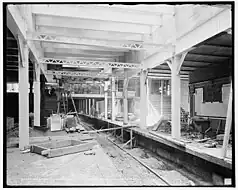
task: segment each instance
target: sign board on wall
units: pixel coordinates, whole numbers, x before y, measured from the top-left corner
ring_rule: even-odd
[[[208,102],[203,102],[203,88],[200,88],[196,89],[195,98],[195,109],[196,115],[208,117],[208,116],[219,117],[226,117],[227,113],[228,104],[230,88],[230,85],[223,85],[222,88],[222,103],[218,102],[212,102],[214,103]]]

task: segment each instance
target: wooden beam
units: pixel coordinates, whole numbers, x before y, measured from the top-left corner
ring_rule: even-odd
[[[124,78],[123,91],[123,124],[127,124],[128,122],[128,92],[127,87],[128,89],[129,80],[127,76],[127,74],[125,80]]]
[[[126,23],[142,25],[157,25],[161,24],[161,18],[159,15],[153,14],[147,15],[149,14],[141,14],[137,12],[133,11],[129,12],[125,10],[123,11],[116,9],[112,9],[112,7],[104,7],[104,8],[91,5],[90,6],[86,6],[80,5],[81,6],[69,5],[33,5],[33,13],[39,15],[56,16],[72,18],[76,18],[85,19],[89,21],[91,20],[106,21],[110,23],[114,22],[119,23]],[[60,9],[61,11],[58,10]]]
[[[164,107],[163,104],[164,106],[163,101],[164,93],[163,95],[164,84],[164,80],[161,80],[161,105],[160,106],[161,110],[161,114],[159,115],[163,116],[164,112]]]
[[[124,126],[122,127],[118,127],[105,129],[97,130],[87,131],[83,131],[82,134],[86,134],[95,133],[103,132],[112,131],[120,129],[131,128],[135,126]]]
[[[111,88],[112,86],[111,90],[112,89],[111,93],[112,101],[111,105],[112,109],[111,107],[112,110],[111,115],[111,120],[114,121],[115,121],[116,112],[115,108],[116,110],[115,103],[116,90],[115,81],[115,77],[112,77],[111,80]]]
[[[232,94],[232,81],[230,84],[230,92],[228,105],[227,114],[225,129],[225,134],[224,136],[222,149],[221,154],[222,157],[225,158],[227,153],[227,148],[229,140],[231,128],[232,126],[232,104],[233,100],[231,99],[233,99]]]
[[[233,56],[231,55],[216,55],[212,54],[200,53],[194,53],[190,52],[189,55],[202,56],[212,57],[223,58],[229,58]]]
[[[25,41],[27,38],[26,30],[27,31],[32,31],[33,28],[32,23],[32,17],[28,16],[31,14],[29,14],[30,10],[29,9],[25,12],[27,13],[22,13],[17,5],[8,5],[7,8],[7,26],[11,31],[15,37],[16,38],[19,34]],[[39,57],[43,57],[43,52],[39,49],[37,49],[35,43],[31,42],[32,41],[27,41],[27,44],[35,60],[38,62]],[[46,69],[44,65],[40,65],[41,71],[42,69],[43,74],[45,74],[45,69]],[[27,19],[24,18],[26,17]]]
[[[142,25],[123,23],[117,23],[101,21],[95,20],[79,19],[74,17],[70,18],[64,17],[41,16],[36,16],[36,25],[39,26],[53,26],[65,28],[75,28],[92,30],[99,31],[117,32],[121,33],[126,32],[124,33],[139,34],[149,34],[151,31],[151,27],[146,25]]]
[[[38,32],[43,33],[55,35],[55,34],[65,36],[76,37],[95,38],[96,35],[98,39],[105,40],[115,40],[115,34],[117,39],[118,40],[125,40],[142,41],[142,34],[119,33],[113,32],[114,33],[103,31],[98,31],[82,29],[67,28],[48,26],[38,26]],[[61,45],[59,44],[54,44],[57,45]]]
[[[48,153],[47,157],[50,158],[64,155],[76,153],[86,151],[92,149],[93,149],[94,146],[98,144],[97,143],[95,140],[94,142],[84,143],[86,144],[81,144],[73,146],[63,147],[62,148],[50,149],[50,151]]]
[[[183,52],[191,50],[193,47],[210,38],[215,35],[224,31],[231,27],[232,21],[232,15],[231,17],[232,12],[229,10],[221,10],[214,15],[207,19],[205,19],[202,23],[202,21],[194,27],[194,23],[191,28],[187,28],[189,29],[181,35],[177,37],[176,42],[175,50],[175,54],[172,52],[174,52],[174,48],[169,48],[171,49],[166,48],[162,49],[148,58],[144,60],[144,68],[152,68],[163,63],[165,60],[169,60],[170,59],[175,55],[177,55]],[[177,13],[179,14],[183,14],[183,10],[182,9]],[[177,24],[181,24],[183,23],[179,23]]]
[[[108,83],[106,80],[104,83],[104,118],[107,119],[108,119]]]
[[[35,63],[35,73],[34,90],[34,126],[38,126],[39,128],[40,124],[40,103],[41,99],[40,88],[40,65]]]

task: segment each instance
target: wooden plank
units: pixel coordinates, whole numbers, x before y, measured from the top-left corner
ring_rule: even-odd
[[[118,127],[106,129],[97,130],[87,131],[82,132],[83,134],[94,133],[103,132],[117,130],[119,129],[130,128],[134,126],[124,126],[122,127]]]
[[[52,148],[52,149],[64,147],[72,145],[72,141],[70,140],[54,140],[46,143],[40,144],[38,145],[44,147],[48,148]]]
[[[50,158],[64,155],[71,154],[79,152],[81,152],[89,150],[93,148],[93,146],[97,145],[97,142],[95,141],[93,142],[91,142],[80,145],[73,146],[61,148],[54,149],[50,150],[47,157]]]
[[[123,148],[128,144],[135,139],[134,136],[133,138],[129,140],[124,144],[123,144],[122,148]]]
[[[42,150],[43,151],[48,149],[39,145],[32,145],[30,148],[30,152],[34,153],[41,154]]]
[[[53,140],[65,140],[73,138],[75,138],[75,139],[83,141],[95,139],[95,137],[92,137],[88,135],[84,134],[82,136],[81,132],[79,135],[78,133],[73,135],[67,136],[69,135],[61,136],[51,136],[35,137],[30,137],[30,144],[40,143]],[[19,138],[17,137],[11,137],[13,138],[9,138],[7,142],[7,146],[8,148],[13,147],[17,147],[19,144]]]

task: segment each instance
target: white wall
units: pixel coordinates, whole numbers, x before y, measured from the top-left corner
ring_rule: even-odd
[[[184,80],[181,80],[181,106],[185,111],[189,112],[189,82]]]
[[[195,109],[196,115],[207,116],[222,117],[226,117],[227,113],[228,104],[230,88],[230,84],[228,84],[222,86],[222,103],[217,102],[211,103],[203,103],[203,88],[200,88],[196,89],[195,98]]]

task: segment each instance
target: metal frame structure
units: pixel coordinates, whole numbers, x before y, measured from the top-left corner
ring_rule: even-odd
[[[32,34],[28,34],[28,40],[38,41],[42,42],[57,43],[65,44],[82,45],[93,46],[106,47],[119,49],[134,50],[138,51],[145,50],[144,45],[151,48],[156,48],[168,46],[171,44],[164,44],[148,43],[140,41],[124,40],[125,41],[119,40],[110,40],[94,38],[78,37],[60,36],[58,35],[38,33],[34,33]]]
[[[59,71],[51,70],[47,70],[46,73],[47,74],[61,76],[65,76],[80,77],[84,77],[99,78],[108,78],[108,75],[96,72],[83,72],[67,71]]]
[[[138,63],[130,63],[114,62],[98,61],[80,60],[61,59],[50,58],[43,58],[39,60],[40,63],[47,64],[65,65],[80,66],[85,67],[102,68],[108,67],[115,68],[124,68],[137,69],[141,68],[142,65]]]
[[[136,50],[140,50],[138,51],[145,50],[142,42],[123,42],[125,43],[114,41],[109,41],[98,39],[80,38],[69,37],[53,35],[45,34],[36,34],[38,35],[34,35],[34,37],[29,37],[28,39],[30,40],[44,42],[57,43],[66,44],[81,45],[94,46],[105,47],[121,49]],[[156,46],[151,44],[152,47],[156,47]]]

